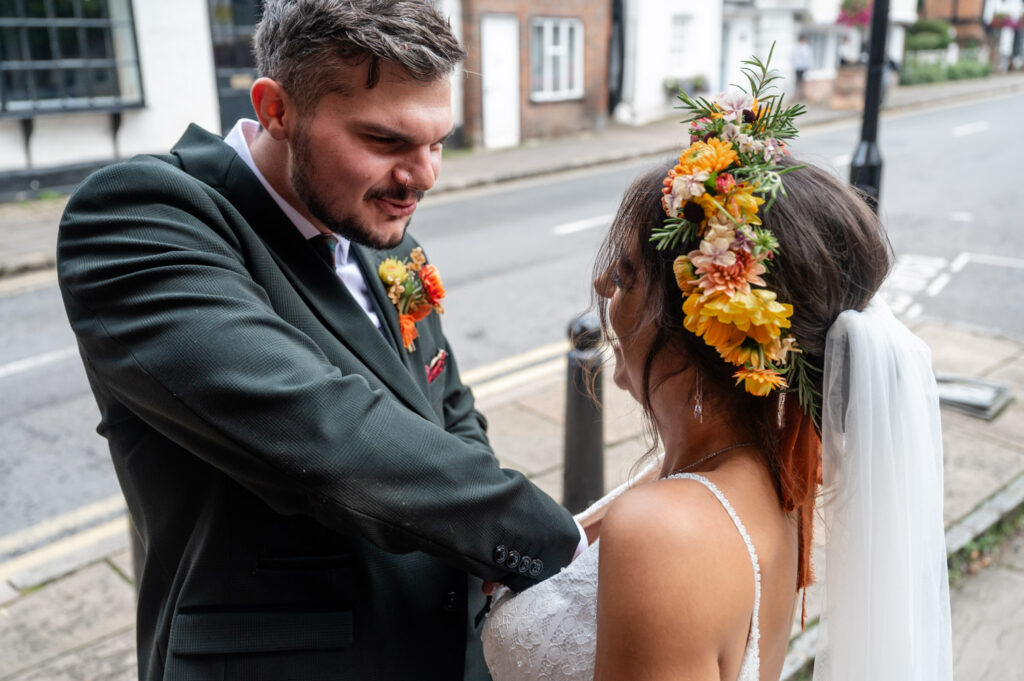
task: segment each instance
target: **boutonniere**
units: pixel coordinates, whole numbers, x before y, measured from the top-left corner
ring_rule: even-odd
[[[415,348],[414,340],[419,336],[415,324],[435,311],[440,314],[444,312],[442,304],[445,292],[439,272],[435,266],[427,264],[421,248],[416,247],[407,259],[388,258],[383,261],[378,270],[378,275],[388,290],[388,297],[397,308],[403,344],[408,352],[412,352]]]

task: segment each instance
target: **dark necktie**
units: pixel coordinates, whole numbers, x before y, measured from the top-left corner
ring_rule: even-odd
[[[335,268],[335,249],[337,245],[337,240],[332,234],[326,233],[322,233],[313,237],[308,240],[310,244],[318,255],[334,270]]]

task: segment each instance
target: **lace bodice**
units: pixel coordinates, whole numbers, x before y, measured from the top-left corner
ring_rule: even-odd
[[[493,681],[589,681],[593,679],[596,648],[599,539],[572,563],[557,574],[519,594],[503,589],[497,595],[483,630],[483,649]],[[747,547],[752,563],[755,585],[755,597],[749,636],[737,681],[759,681],[759,610],[761,594],[760,568],[756,552],[745,527],[726,498],[714,484],[701,475],[684,473],[669,476],[674,479],[689,479],[700,483],[715,495],[732,519]]]

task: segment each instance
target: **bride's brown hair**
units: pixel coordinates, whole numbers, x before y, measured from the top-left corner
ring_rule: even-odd
[[[770,210],[761,212],[763,223],[779,240],[779,252],[764,278],[779,300],[793,305],[791,331],[804,355],[816,369],[816,390],[820,393],[826,335],[835,318],[846,309],[862,310],[882,283],[891,266],[891,248],[881,223],[858,193],[826,171],[809,165],[784,176],[786,196],[780,195]],[[751,395],[735,385],[735,367],[722,359],[714,348],[683,327],[682,296],[671,266],[679,251],[657,250],[650,240],[652,230],[666,220],[662,204],[662,182],[672,163],[646,170],[627,190],[595,262],[595,279],[607,281],[615,272],[632,287],[639,287],[640,300],[645,301],[632,332],[619,340],[625,344],[638,337],[653,339],[644,362],[641,400],[656,449],[657,443],[650,419],[652,385],[651,372],[656,357],[665,352],[681,352],[697,370],[706,411],[724,408],[752,423],[781,499],[779,450],[779,393],[764,398]],[[606,304],[599,299],[598,310],[606,335],[610,330]],[[796,165],[787,157],[782,166]],[[785,398],[796,404],[795,393]],[[692,404],[680,407],[692,412]]]

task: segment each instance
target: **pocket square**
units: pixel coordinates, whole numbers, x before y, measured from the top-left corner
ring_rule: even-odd
[[[433,382],[443,371],[446,365],[447,355],[446,351],[442,349],[432,358],[429,364],[425,365],[427,380],[428,384]]]

